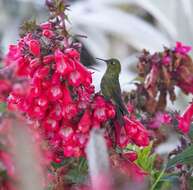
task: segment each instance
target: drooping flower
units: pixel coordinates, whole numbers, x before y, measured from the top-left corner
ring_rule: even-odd
[[[176,42],[175,52],[179,53],[180,54],[185,55],[190,51],[191,51],[192,48],[189,46],[187,46],[183,44],[180,42]]]
[[[193,104],[190,104],[181,116],[178,116],[178,123],[179,121],[178,126],[178,128],[184,133],[188,133],[190,128],[191,123],[193,115]]]

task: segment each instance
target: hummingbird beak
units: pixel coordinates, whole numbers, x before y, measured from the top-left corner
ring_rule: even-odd
[[[98,60],[99,60],[103,61],[107,63],[107,60],[99,58],[95,58]]]

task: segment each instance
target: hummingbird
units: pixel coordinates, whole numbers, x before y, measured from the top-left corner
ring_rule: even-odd
[[[113,58],[106,60],[98,58],[96,58],[105,62],[106,62],[107,66],[106,71],[102,78],[100,86],[101,90],[102,93],[105,98],[105,99],[110,100],[113,102],[116,107],[116,114],[117,119],[121,121],[119,118],[122,118],[123,115],[127,115],[129,114],[127,109],[123,101],[121,94],[121,90],[119,81],[119,77],[121,70],[121,65],[118,59]],[[121,124],[124,122],[120,122]]]

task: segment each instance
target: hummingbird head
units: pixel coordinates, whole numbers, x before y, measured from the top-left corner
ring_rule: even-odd
[[[118,59],[113,58],[106,60],[102,59],[98,59],[103,61],[106,62],[107,66],[107,71],[111,73],[120,74],[121,70],[121,65]]]

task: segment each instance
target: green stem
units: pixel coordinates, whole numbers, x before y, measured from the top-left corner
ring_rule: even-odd
[[[150,190],[154,190],[160,180],[163,175],[165,171],[165,167],[157,178],[153,185],[152,186]]]

